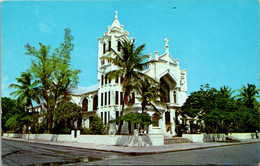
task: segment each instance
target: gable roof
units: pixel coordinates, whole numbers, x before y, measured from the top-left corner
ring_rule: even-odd
[[[74,95],[81,95],[87,93],[93,92],[98,90],[99,86],[99,84],[94,85],[89,87],[77,87],[74,89],[73,89],[71,94]]]
[[[168,61],[176,65],[177,63],[172,57],[170,54],[165,53],[157,58],[160,60]]]

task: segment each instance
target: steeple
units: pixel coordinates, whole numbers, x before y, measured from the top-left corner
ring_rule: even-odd
[[[117,14],[119,13],[116,11],[115,12],[115,17],[111,27],[116,27],[121,28],[121,26],[119,22]]]

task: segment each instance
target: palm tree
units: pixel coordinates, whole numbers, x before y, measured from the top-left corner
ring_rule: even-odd
[[[233,90],[227,86],[222,86],[224,87],[221,87],[219,92],[221,92],[219,93],[225,97],[229,98],[233,98],[231,97],[234,92],[235,91],[231,91]]]
[[[245,106],[249,108],[258,110],[259,109],[258,107],[258,103],[256,99],[257,98],[259,93],[259,89],[256,89],[256,86],[252,84],[247,84],[247,86],[246,88],[243,84],[243,87],[239,90],[240,94],[238,96],[240,101],[241,100],[245,105]]]
[[[10,94],[11,95],[15,96],[13,97],[18,97],[17,100],[20,105],[25,105],[28,112],[29,112],[29,109],[27,108],[31,107],[32,111],[32,112],[34,115],[33,100],[37,102],[38,103],[40,103],[40,100],[38,96],[39,91],[39,87],[36,86],[40,83],[38,81],[34,81],[32,84],[32,79],[33,79],[32,75],[28,72],[23,72],[22,71],[21,76],[22,77],[16,78],[16,82],[17,80],[18,84],[10,84],[9,88],[13,88],[18,89]],[[32,121],[35,122],[35,119]]]
[[[136,97],[141,103],[142,110],[142,114],[144,114],[147,109],[148,111],[147,106],[151,106],[158,115],[161,115],[161,112],[157,109],[156,105],[161,105],[166,106],[165,101],[165,95],[166,89],[161,85],[158,83],[153,79],[149,77],[145,77],[141,79],[135,81],[134,88],[134,89],[137,93],[140,96]],[[138,129],[141,130],[142,126]]]
[[[144,113],[146,109],[147,111],[147,106],[151,106],[158,114],[162,114],[161,113],[156,107],[156,105],[165,105],[165,104],[164,100],[158,100],[162,98],[163,98],[162,87],[161,85],[151,78],[147,78],[145,77],[142,79],[136,80],[136,83],[134,84],[134,88],[139,96],[140,97],[135,97],[141,102],[142,108],[142,113]]]
[[[113,64],[119,68],[116,70],[111,71],[107,73],[107,77],[110,79],[116,78],[117,77],[121,77],[122,79],[123,102],[122,105],[121,116],[123,115],[124,111],[125,104],[128,104],[128,101],[129,95],[133,89],[133,85],[134,79],[138,79],[144,76],[145,75],[140,72],[141,71],[151,62],[145,62],[143,61],[149,57],[148,55],[141,55],[142,51],[144,50],[145,44],[143,44],[136,48],[134,45],[134,43],[130,41],[124,40],[122,43],[121,48],[122,52],[118,53],[112,49],[115,55],[114,57],[109,57],[107,56],[102,58],[109,60]],[[117,134],[120,134],[123,122],[120,122],[119,125],[118,129]]]

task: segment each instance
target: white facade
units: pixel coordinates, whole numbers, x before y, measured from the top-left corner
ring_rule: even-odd
[[[118,116],[121,109],[122,87],[120,78],[111,80],[106,79],[105,74],[111,70],[115,70],[118,68],[107,61],[102,59],[103,56],[115,56],[111,49],[119,52],[118,47],[120,41],[129,40],[129,32],[125,31],[123,25],[120,25],[116,12],[114,20],[111,26],[110,25],[105,33],[104,33],[102,38],[98,38],[98,64],[97,68],[98,72],[97,77],[99,84],[86,88],[80,88],[75,90],[72,101],[86,109],[82,117],[84,127],[89,127],[92,115],[97,114],[102,117],[104,124],[108,124],[108,121],[114,119]],[[157,50],[154,53],[154,59],[151,53],[149,60],[157,61],[150,65],[148,69],[144,70],[143,72],[156,80],[167,85],[169,94],[168,109],[158,106],[159,110],[164,113],[159,117],[156,116],[152,108],[148,108],[148,113],[154,120],[158,119],[158,124],[150,125],[149,129],[146,128],[150,134],[162,134],[170,136],[176,135],[175,128],[175,111],[182,106],[186,99],[187,85],[186,70],[182,70],[179,66],[179,60],[173,59],[169,52],[168,39],[165,37],[165,53],[159,55]],[[136,126],[133,124],[125,123],[122,128],[122,133],[124,134],[133,133],[133,131]],[[141,112],[141,103],[135,98],[135,103],[129,112]],[[110,124],[110,134],[115,133],[117,126],[116,124]],[[134,40],[132,37],[130,40]]]

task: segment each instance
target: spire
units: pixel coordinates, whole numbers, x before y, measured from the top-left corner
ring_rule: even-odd
[[[169,40],[168,41],[167,37],[164,39],[165,43],[165,50],[168,55],[169,53],[169,48],[168,44]]]
[[[116,10],[115,13],[115,19],[118,19],[118,15],[117,17],[118,12]]]
[[[119,13],[116,11],[115,12],[115,16],[114,20],[112,24],[112,27],[116,27],[121,28],[121,26],[119,22],[117,14]]]

